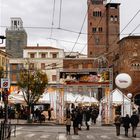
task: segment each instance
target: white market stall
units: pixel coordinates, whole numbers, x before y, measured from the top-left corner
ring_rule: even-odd
[[[41,95],[40,100],[39,98],[38,103],[50,103],[51,102],[50,98],[50,94],[48,93],[43,93],[43,95]]]
[[[131,115],[131,111],[132,113],[131,108],[131,100],[124,94],[118,89],[116,89],[112,91],[111,94],[112,105],[114,106],[121,105],[121,116],[125,116],[127,114]]]
[[[106,119],[106,114],[109,114],[109,116],[108,116],[111,121],[113,121],[115,116],[116,112],[120,112],[121,114],[121,116],[125,116],[127,114],[131,115],[132,111],[131,104],[131,100],[124,94],[118,89],[117,88],[113,90],[110,94],[109,98],[107,100],[107,97],[102,98],[101,101],[101,106],[100,110],[101,109],[100,113],[102,120]],[[110,111],[109,112],[109,113],[106,112]]]
[[[15,94],[10,94],[8,97],[8,102],[13,104],[17,104],[17,103],[21,104],[25,104],[24,98],[23,95],[18,94],[20,95],[17,94],[13,95]]]
[[[73,103],[77,105],[80,104],[87,104],[88,102],[88,105],[93,104],[98,104],[98,100],[96,98],[87,96],[88,95],[83,95],[83,96],[79,94],[67,93],[69,92],[65,93],[64,97],[64,101],[67,103]]]
[[[83,96],[82,102],[85,103],[98,103],[98,100],[96,98],[87,96]]]
[[[8,97],[8,102],[14,104],[20,103],[21,104],[25,104],[25,99],[24,101],[23,93],[21,92],[19,93],[11,93]],[[48,93],[43,93],[43,95],[41,95],[40,100],[39,98],[38,103],[50,103],[50,94]]]
[[[75,103],[82,103],[83,98],[82,95],[78,94],[75,94]]]
[[[64,94],[64,101],[68,103],[74,103],[75,102],[75,98],[73,94],[72,93],[68,93],[68,92]]]

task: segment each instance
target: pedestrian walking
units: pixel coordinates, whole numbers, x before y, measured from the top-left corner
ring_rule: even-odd
[[[66,131],[67,135],[70,135],[71,122],[71,117],[70,112],[69,112],[66,117]]]
[[[96,123],[96,121],[99,114],[99,110],[95,107],[94,107],[91,112],[91,115],[92,121],[95,125]]]
[[[122,123],[123,121],[123,126],[125,130],[125,136],[128,137],[128,129],[129,131],[131,121],[129,115],[127,113],[125,117],[123,117]]]
[[[114,122],[116,129],[116,135],[119,136],[120,135],[120,131],[121,121],[121,116],[118,114],[117,114],[114,120]]]
[[[85,120],[87,128],[88,131],[90,128],[91,123],[90,125],[91,122],[90,121],[91,115],[91,110],[89,108],[89,106],[86,110],[85,115],[85,119],[87,120]]]
[[[73,109],[72,112],[72,117],[73,125],[74,135],[78,135],[78,123],[79,123],[77,110],[75,109]]]
[[[140,118],[140,104],[138,107],[138,115]]]
[[[77,111],[78,115],[77,113],[78,117],[77,115],[78,119],[78,129],[81,130],[83,117],[83,113],[81,108],[78,108],[78,113]]]
[[[135,113],[137,112],[133,112],[133,113],[130,119],[131,119],[132,132],[132,136],[135,137],[136,137],[136,129],[139,122],[139,116]]]
[[[52,111],[50,107],[48,110],[48,119],[50,122],[51,118],[51,111]]]

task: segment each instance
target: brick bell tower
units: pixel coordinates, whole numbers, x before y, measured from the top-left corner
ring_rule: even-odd
[[[88,2],[89,6],[88,11],[88,49],[88,58],[97,57],[106,52],[109,52],[111,49],[112,51],[114,47],[118,46],[116,42],[119,40],[119,27],[120,29],[119,20],[119,3],[107,3],[106,0],[89,0]]]
[[[11,24],[10,28],[7,28],[6,31],[6,52],[10,54],[12,54],[10,55],[14,58],[22,58],[23,56],[23,50],[27,45],[27,34],[23,27],[23,23],[21,18],[15,17],[13,18],[11,18]]]

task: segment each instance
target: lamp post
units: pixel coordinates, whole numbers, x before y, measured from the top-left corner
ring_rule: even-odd
[[[6,37],[2,35],[0,35],[0,39],[2,40],[0,43],[1,44],[3,44],[4,39],[6,39]]]
[[[130,100],[132,97],[132,93],[128,93],[127,96]],[[132,103],[131,101],[130,108],[130,116],[132,113]]]

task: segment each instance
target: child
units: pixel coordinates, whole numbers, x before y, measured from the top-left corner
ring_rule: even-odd
[[[71,117],[70,113],[68,113],[66,119],[66,130],[67,134],[71,135],[70,134],[70,130],[71,124]]]

